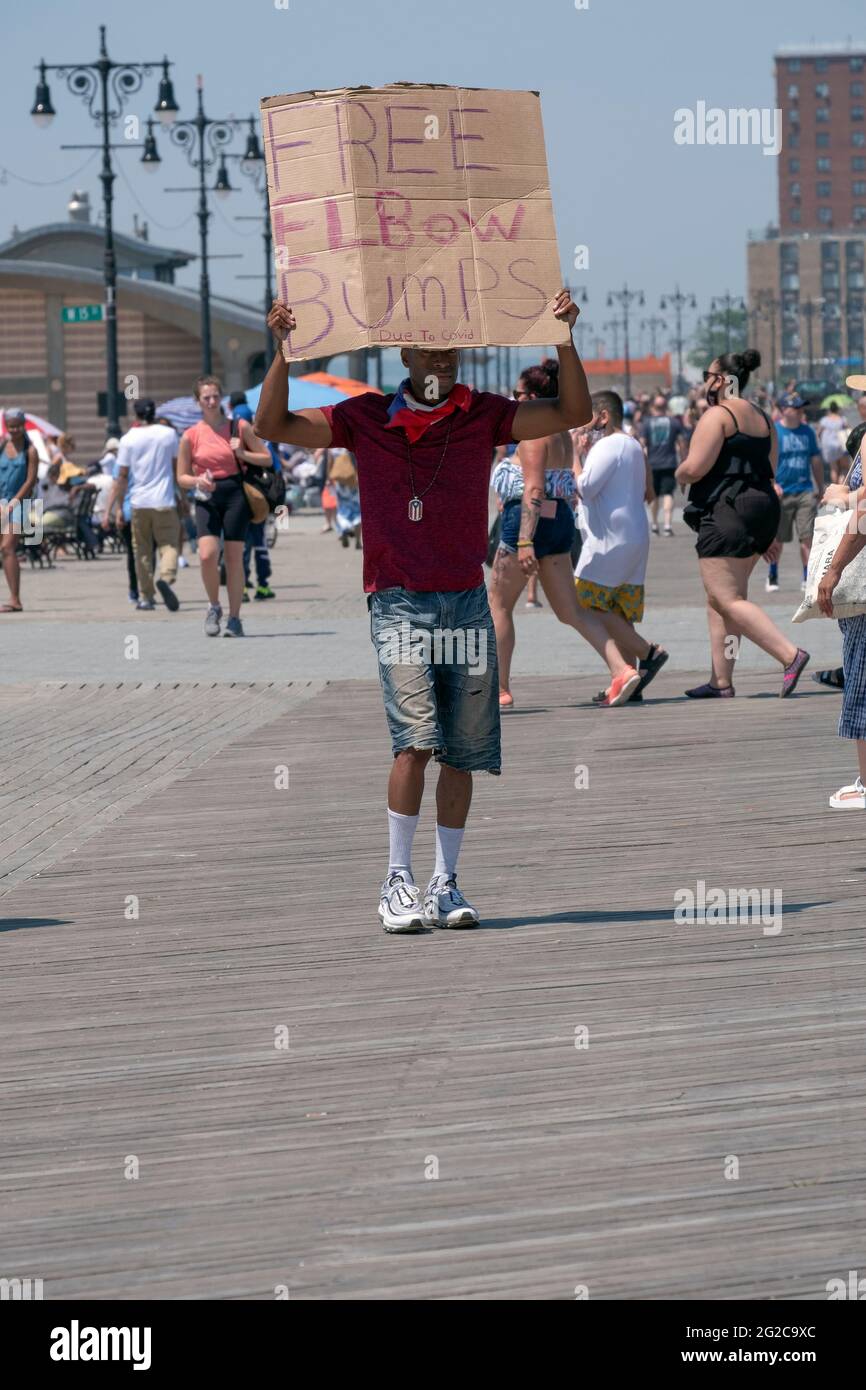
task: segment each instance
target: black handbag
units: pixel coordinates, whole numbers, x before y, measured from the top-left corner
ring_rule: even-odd
[[[243,476],[244,482],[249,484],[262,494],[267,502],[268,508],[271,513],[286,502],[286,485],[284,476],[281,470],[244,463],[243,468]]]
[[[239,467],[243,483],[253,488],[262,495],[267,503],[269,512],[273,513],[286,502],[286,483],[282,470],[239,461]],[[232,419],[232,436],[240,434],[236,427],[238,422]]]

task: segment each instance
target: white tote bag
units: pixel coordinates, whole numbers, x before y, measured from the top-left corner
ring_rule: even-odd
[[[829,567],[840,543],[851,527],[856,525],[856,509],[821,508],[816,519],[808,566],[805,595],[792,620],[796,623],[823,616],[817,602],[818,588]],[[866,613],[866,549],[863,549],[845,569],[833,596],[833,615],[835,619],[853,617]]]

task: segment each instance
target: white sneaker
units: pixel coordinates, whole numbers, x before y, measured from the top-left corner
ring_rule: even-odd
[[[378,913],[385,931],[391,933],[411,933],[421,931],[425,924],[424,912],[419,888],[407,878],[403,871],[395,871],[388,876],[382,887]]]
[[[779,586],[778,582],[775,582],[768,578],[765,584],[765,591],[769,593],[779,591]]]
[[[457,886],[455,877],[441,874],[432,878],[425,894],[424,903],[424,915],[427,924],[448,928],[465,928],[474,927],[479,924],[479,916],[476,910],[466,899]]]
[[[859,776],[855,783],[841,788],[829,799],[830,807],[836,809],[866,809],[866,790]]]

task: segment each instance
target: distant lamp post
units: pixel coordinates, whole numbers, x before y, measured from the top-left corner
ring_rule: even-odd
[[[778,371],[777,354],[777,316],[782,307],[781,301],[768,291],[761,291],[756,297],[754,306],[750,312],[750,316],[752,320],[752,331],[756,341],[758,322],[765,322],[769,325],[771,343],[769,368],[774,394],[778,391],[777,375]]]
[[[746,307],[742,297],[732,296],[729,291],[722,296],[714,297],[711,301],[711,312],[716,312],[724,309],[725,319],[725,352],[729,353],[731,349],[732,335],[732,321],[731,317],[734,310],[745,311]]]
[[[674,308],[676,329],[675,336],[675,344],[677,355],[677,388],[681,393],[685,388],[686,384],[683,372],[683,356],[684,340],[682,328],[683,318],[683,311],[687,308],[693,310],[697,309],[697,302],[694,294],[681,292],[678,283],[673,293],[662,296],[659,307],[663,311]]]
[[[246,146],[243,155],[229,154],[229,158],[238,160],[241,174],[252,181],[255,189],[262,199],[262,213],[258,215],[240,215],[234,220],[261,221],[264,247],[264,275],[240,275],[238,279],[264,279],[263,305],[266,322],[274,297],[272,238],[265,158],[259,141],[254,118],[250,116]],[[275,344],[270,329],[265,321],[265,370],[275,351]],[[378,374],[381,378],[381,349],[376,358]]]
[[[30,112],[37,126],[47,128],[55,115],[47,78],[47,71],[55,71],[66,83],[68,90],[85,102],[92,118],[101,129],[101,143],[94,145],[62,145],[61,149],[96,149],[102,152],[101,180],[103,191],[105,313],[106,335],[106,425],[108,437],[120,434],[118,375],[116,296],[117,272],[113,230],[113,185],[115,178],[111,155],[113,149],[143,148],[142,162],[146,170],[160,162],[151,119],[147,124],[148,132],[143,145],[128,141],[112,144],[109,134],[122,115],[125,101],[141,89],[145,77],[160,67],[162,72],[155,112],[163,123],[170,124],[178,110],[169,73],[170,64],[167,58],[135,63],[114,61],[108,55],[106,45],[106,27],[101,24],[99,56],[95,62],[82,64],[51,64],[40,60],[34,104]]]
[[[652,357],[657,357],[658,340],[657,335],[660,330],[666,330],[667,326],[666,321],[658,315],[651,315],[650,317],[641,321],[641,330],[648,330],[650,335],[650,353]]]
[[[203,78],[199,75],[196,80],[197,104],[195,118],[177,122],[172,128],[170,135],[171,141],[186,153],[190,166],[198,172],[198,185],[192,188],[169,188],[167,192],[197,192],[200,251],[200,310],[203,374],[213,372],[213,364],[209,264],[213,257],[208,248],[208,225],[211,214],[208,205],[207,173],[218,163],[218,171],[212,192],[222,199],[234,191],[229,180],[224,150],[243,123],[235,118],[215,119],[205,115],[203,99]],[[231,252],[219,259],[240,258]]]
[[[799,312],[806,321],[807,331],[809,377],[814,378],[815,372],[814,333],[813,325],[816,314],[821,318],[822,326],[833,319],[824,297],[817,297],[800,303]]]
[[[629,313],[631,305],[635,303],[642,308],[645,304],[644,291],[630,290],[626,283],[621,290],[613,291],[608,294],[607,302],[608,308],[618,304],[622,311],[622,321],[624,332],[624,391],[627,399],[631,397],[631,369],[629,327]]]

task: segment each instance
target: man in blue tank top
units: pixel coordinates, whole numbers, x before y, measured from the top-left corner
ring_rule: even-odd
[[[776,489],[781,501],[781,516],[777,539],[782,544],[793,541],[795,528],[800,547],[804,587],[818,503],[824,487],[823,463],[814,429],[804,421],[804,402],[798,394],[788,394],[779,399],[779,405],[782,411],[782,420],[775,425],[779,443],[776,476]],[[778,560],[770,566],[766,587],[769,592],[778,589],[778,567],[781,551]]]

